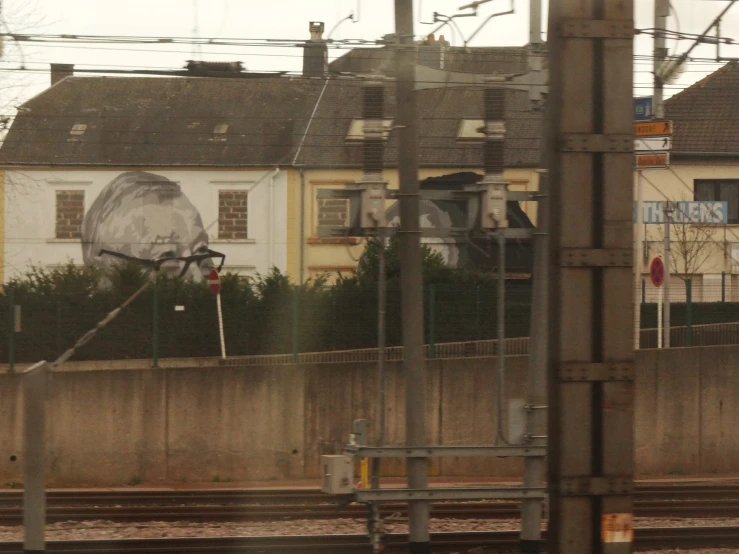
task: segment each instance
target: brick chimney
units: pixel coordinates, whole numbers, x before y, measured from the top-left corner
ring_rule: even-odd
[[[418,49],[418,64],[436,69],[444,69],[445,53],[446,47],[450,44],[444,40],[444,35],[441,35],[437,41],[433,34],[427,36],[426,42],[423,42]]]
[[[74,75],[74,64],[61,64],[53,63],[50,64],[51,80],[51,85],[55,84],[66,77],[70,77]]]
[[[328,49],[326,41],[322,37],[324,30],[324,22],[310,22],[309,27],[311,37],[309,41],[306,41],[303,47],[303,76],[319,77],[324,76],[328,70]]]

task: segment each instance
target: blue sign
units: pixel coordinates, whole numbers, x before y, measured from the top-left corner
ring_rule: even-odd
[[[719,225],[728,223],[728,202],[702,201],[684,201],[674,202],[670,201],[669,205],[673,212],[670,220],[672,223],[705,224]],[[665,220],[665,201],[643,201],[642,223],[649,224],[663,224]],[[633,211],[634,223],[637,223],[637,205],[635,201]]]
[[[633,102],[634,108],[634,120],[639,121],[651,120],[653,117],[653,97],[642,97],[640,98],[635,98]]]

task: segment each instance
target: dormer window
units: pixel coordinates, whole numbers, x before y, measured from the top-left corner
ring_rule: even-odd
[[[457,141],[472,142],[482,142],[485,138],[485,121],[481,119],[462,119],[460,123],[457,136]]]
[[[346,138],[347,141],[364,141],[364,126],[365,120],[361,119],[352,119]],[[383,119],[383,140],[387,140],[393,125],[393,119]]]
[[[217,124],[214,128],[212,140],[218,142],[225,142],[227,137],[226,136],[227,131],[229,126],[228,124]]]
[[[80,140],[83,135],[87,129],[87,124],[74,124],[69,132],[70,136],[68,140],[73,141]]]

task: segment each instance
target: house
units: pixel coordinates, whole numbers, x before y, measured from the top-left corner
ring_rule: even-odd
[[[324,188],[341,188],[362,178],[361,102],[362,98],[361,82],[339,79],[328,82],[296,161],[303,193],[299,212],[304,218],[302,229],[305,247],[300,265],[303,279],[323,273],[352,272],[363,249],[363,241],[348,237],[328,238],[323,236],[321,227],[347,225],[348,205],[337,199],[318,199],[318,191]],[[419,131],[419,177],[422,181],[467,172],[483,173],[483,136],[477,129],[483,125],[483,91],[479,85],[418,90],[417,108],[420,119]],[[508,90],[506,101],[506,140],[505,177],[511,184],[511,190],[537,191],[541,128],[541,114],[532,109],[526,91]],[[398,189],[397,155],[397,134],[390,129],[395,115],[394,82],[388,81],[385,93],[386,136],[384,177],[390,189]],[[522,202],[523,210],[533,222],[536,216],[536,202]],[[455,242],[455,239],[423,239],[427,244]],[[527,276],[530,271],[530,261],[514,270]],[[450,185],[450,190],[458,189],[462,185]]]
[[[395,113],[394,50],[386,46],[378,48],[355,48],[330,63],[329,73],[356,78],[338,78],[329,82],[316,109],[316,114],[296,162],[300,172],[302,228],[304,249],[301,253],[299,280],[325,273],[349,273],[354,270],[363,249],[363,242],[350,237],[328,238],[323,236],[322,227],[347,224],[348,205],[337,199],[318,199],[318,191],[323,188],[338,188],[361,179],[362,141],[362,97],[361,76],[386,77],[384,112],[387,124],[384,177],[390,189],[398,188],[397,157],[397,140],[392,128]],[[417,49],[419,136],[419,176],[422,186],[447,182],[451,190],[463,186],[453,176],[467,172],[483,173],[483,135],[476,130],[483,124],[483,93],[481,85],[486,74],[521,75],[529,70],[529,56],[542,56],[541,52],[524,47],[459,48],[450,46],[442,38],[429,37]],[[506,141],[505,178],[511,183],[511,190],[538,191],[542,113],[539,105],[530,101],[530,93],[527,86],[509,87],[506,96]],[[509,270],[527,277],[531,270],[530,242],[523,246],[516,240]],[[425,243],[444,253],[458,240],[425,238]],[[522,210],[531,221],[536,221],[536,202],[521,202]],[[443,74],[432,73],[427,77],[426,70],[445,70]],[[448,86],[454,77],[462,80]]]
[[[715,72],[667,100],[665,104],[666,119],[673,121],[674,133],[670,167],[666,170],[648,170],[643,172],[644,201],[726,201],[728,206],[727,223],[723,225],[704,225],[689,223],[676,223],[671,226],[671,268],[676,277],[671,280],[671,300],[685,301],[685,279],[692,278],[692,293],[694,301],[739,301],[739,138],[736,131],[739,127],[739,63],[730,62]],[[645,256],[645,270],[651,258],[664,254],[664,226],[657,224],[646,225]],[[646,298],[653,301],[657,296],[646,273],[644,277]]]
[[[190,64],[193,77],[80,77],[71,65],[53,64],[50,87],[21,106],[0,152],[0,163],[4,182],[4,281],[20,275],[32,264],[48,268],[72,263],[108,266],[113,254],[145,259],[185,257],[172,267],[201,279],[203,270],[189,258],[209,251],[225,256],[224,270],[250,276],[276,267],[298,282],[323,273],[352,272],[363,249],[363,241],[346,237],[328,238],[320,231],[347,223],[347,209],[341,202],[317,199],[320,188],[338,188],[361,179],[362,76],[346,75],[363,56],[352,52],[328,66],[320,25],[311,24],[312,39],[305,44],[303,75],[294,77],[244,73],[238,64]],[[466,172],[482,173],[482,87],[474,85],[422,89],[418,92],[421,180],[447,177]],[[507,91],[508,134],[505,175],[514,190],[536,190],[541,118],[523,90]],[[522,67],[523,51],[503,49],[483,64],[476,49],[471,54],[433,45],[419,47],[419,61],[436,59],[437,53],[446,51],[459,68],[478,66],[493,72],[495,61],[506,71]],[[391,189],[397,187],[397,142],[391,127],[387,132],[385,177]],[[395,114],[394,84],[387,80],[384,109],[391,124]],[[521,205],[528,219],[535,220],[535,202]],[[522,261],[517,271],[527,275],[531,263]]]
[[[289,272],[288,259],[296,257],[287,238],[297,220],[289,189],[297,186],[288,172],[321,89],[321,82],[280,77],[252,79],[220,78],[146,78],[76,77],[53,67],[51,87],[22,105],[0,152],[5,182],[5,280],[19,275],[31,264],[52,267],[69,263],[106,264],[110,258],[98,256],[101,249],[112,249],[133,257],[154,258],[165,255],[188,256],[208,248],[226,255],[225,269],[245,276],[274,267]]]

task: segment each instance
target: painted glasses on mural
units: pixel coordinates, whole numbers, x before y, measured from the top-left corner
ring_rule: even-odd
[[[183,192],[180,185],[160,175],[146,172],[135,171],[121,174],[105,186],[84,217],[81,230],[82,238],[83,262],[89,266],[107,268],[121,259],[136,261],[174,277],[189,277],[199,281],[214,267],[214,259],[219,260],[218,270],[222,267],[226,256],[210,249],[208,234],[197,209]]]

